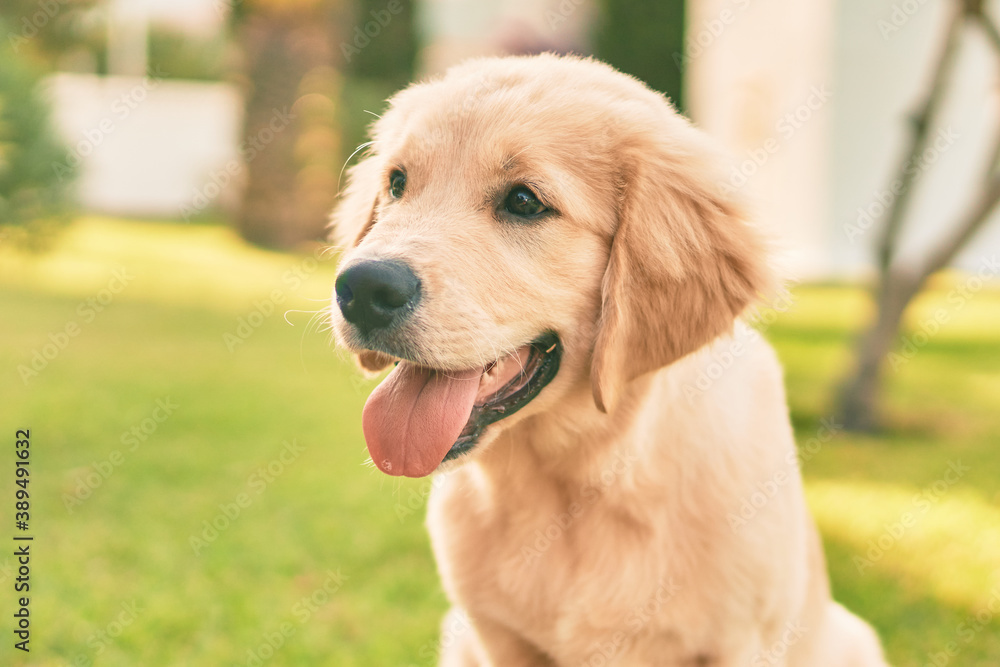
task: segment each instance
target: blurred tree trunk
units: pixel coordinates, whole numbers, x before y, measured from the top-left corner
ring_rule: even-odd
[[[347,17],[340,0],[248,0],[235,6],[238,36],[242,47],[247,82],[243,158],[246,168],[245,192],[236,223],[240,234],[251,243],[274,248],[289,248],[322,236],[337,192],[337,158],[341,155],[339,133],[334,119],[341,83],[339,72],[342,56],[339,46]]]
[[[878,427],[877,412],[878,397],[881,387],[881,373],[884,360],[894,346],[906,307],[919,290],[912,278],[899,271],[899,275],[887,275],[881,279],[876,296],[877,310],[875,322],[860,340],[856,353],[857,369],[852,377],[845,385],[841,393],[840,415],[846,429],[856,431],[873,431]]]
[[[955,62],[955,56],[964,31],[969,24],[976,24],[985,34],[1000,58],[1000,33],[995,22],[987,13],[982,0],[952,0],[954,7],[944,44],[936,64],[924,101],[913,119],[911,145],[901,166],[898,180],[902,184],[897,197],[888,211],[877,251],[879,274],[874,294],[877,310],[875,321],[859,340],[856,354],[857,369],[841,390],[839,412],[846,429],[858,431],[873,431],[879,427],[878,403],[884,362],[896,342],[903,317],[908,306],[932,274],[946,267],[996,210],[1000,199],[1000,123],[996,129],[996,144],[987,163],[981,190],[975,202],[951,228],[952,232],[921,262],[904,264],[894,260],[902,225],[912,196],[916,171],[909,168],[926,150],[931,140],[931,135]]]

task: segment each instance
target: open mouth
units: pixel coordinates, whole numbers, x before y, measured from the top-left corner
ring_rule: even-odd
[[[363,426],[367,445],[373,461],[379,469],[388,474],[421,477],[430,474],[444,461],[451,460],[473,449],[488,426],[514,413],[529,403],[557,375],[562,349],[555,333],[547,333],[486,366],[459,371],[446,371],[426,368],[405,360],[398,363],[396,367],[371,394],[363,411]]]
[[[515,412],[535,398],[540,391],[552,380],[558,370],[561,353],[558,337],[554,334],[546,334],[531,344],[519,349],[516,354],[519,367],[511,379],[494,392],[483,397],[481,403],[477,400],[465,428],[445,456],[444,461],[451,460],[472,449],[487,426]],[[504,379],[505,372],[504,365],[512,366],[511,355],[502,362],[493,362],[483,375],[495,374],[490,384],[496,384]],[[480,396],[483,392],[485,382],[481,385]]]

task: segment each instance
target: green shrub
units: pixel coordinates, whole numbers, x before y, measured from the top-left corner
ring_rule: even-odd
[[[53,165],[64,161],[66,149],[57,139],[51,126],[49,109],[39,90],[39,77],[28,65],[16,58],[8,43],[0,43],[0,238],[24,242],[30,246],[38,246],[60,222],[66,209],[69,178],[63,169],[58,175]],[[0,34],[8,33],[0,23]]]

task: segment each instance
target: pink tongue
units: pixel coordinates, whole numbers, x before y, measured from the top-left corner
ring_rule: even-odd
[[[438,467],[468,422],[480,384],[482,369],[453,372],[433,371],[402,360],[369,396],[363,411],[363,429],[370,455],[377,467],[386,474],[419,477],[427,476]]]

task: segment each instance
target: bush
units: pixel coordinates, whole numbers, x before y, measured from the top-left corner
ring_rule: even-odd
[[[9,46],[0,43],[0,236],[8,240],[22,241],[31,246],[38,246],[53,228],[59,225],[66,210],[69,179],[65,173],[57,174],[54,166],[65,158],[66,150],[56,138],[51,126],[48,106],[39,92],[39,76],[22,62],[16,59]],[[1,24],[0,34],[7,34]]]

